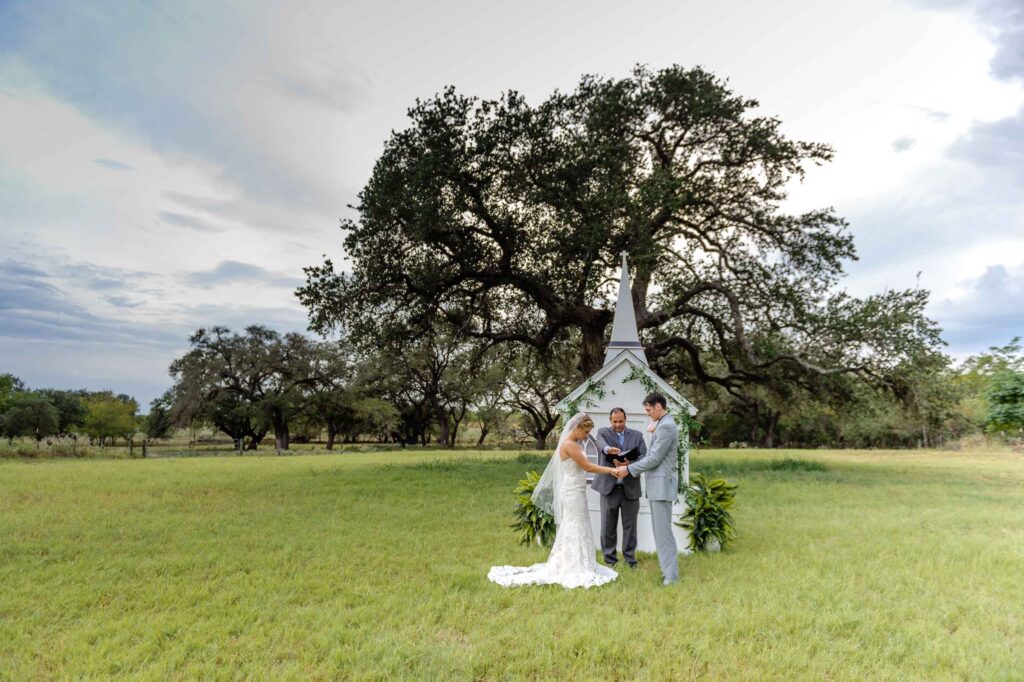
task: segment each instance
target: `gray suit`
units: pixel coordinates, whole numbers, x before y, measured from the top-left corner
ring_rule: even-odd
[[[635,553],[637,542],[637,523],[639,508],[639,499],[642,493],[640,481],[637,477],[627,477],[621,481],[610,474],[599,474],[594,477],[592,488],[601,494],[601,542],[605,563],[613,566],[617,561],[617,529],[621,510],[623,533],[623,555],[627,563],[633,566],[636,562]],[[613,456],[606,455],[606,448],[615,447],[624,451],[637,448],[640,460],[646,455],[647,449],[641,432],[626,427],[620,442],[619,434],[609,427],[604,427],[598,430],[597,443],[599,454],[599,463],[604,466],[614,467]]]
[[[628,466],[630,474],[635,477],[645,472],[646,493],[651,511],[652,528],[660,566],[666,584],[679,581],[676,541],[673,534],[671,514],[673,504],[678,498],[678,475],[676,469],[676,455],[679,436],[679,430],[671,415],[667,414],[661,418],[653,435],[647,456],[643,459]]]

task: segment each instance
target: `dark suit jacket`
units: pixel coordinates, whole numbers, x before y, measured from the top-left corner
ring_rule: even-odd
[[[600,465],[613,467],[612,458],[604,454],[605,447],[620,447],[618,436],[611,427],[603,427],[598,430],[597,443],[599,452],[598,461]],[[625,446],[622,450],[628,450],[638,446],[640,459],[646,455],[647,449],[641,432],[627,427],[624,432]],[[611,494],[618,479],[609,474],[596,474],[592,483],[593,489],[604,495]],[[624,496],[628,499],[639,499],[642,493],[640,478],[635,476],[627,476],[623,481]]]

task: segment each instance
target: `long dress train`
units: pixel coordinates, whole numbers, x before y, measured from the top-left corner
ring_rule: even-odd
[[[504,566],[491,567],[487,579],[506,587],[526,585],[557,584],[570,589],[580,587],[589,588],[607,583],[617,578],[617,572],[595,561],[595,544],[590,524],[586,498],[587,481],[585,471],[571,458],[567,458],[558,463],[562,468],[561,519],[552,549],[546,562],[526,567]]]

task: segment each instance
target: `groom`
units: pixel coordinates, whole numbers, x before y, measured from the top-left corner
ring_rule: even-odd
[[[651,393],[644,399],[643,407],[653,423],[647,428],[653,435],[646,457],[627,466],[618,467],[616,475],[627,478],[646,473],[646,494],[649,502],[653,533],[664,585],[670,585],[679,582],[677,547],[672,528],[672,505],[676,501],[678,492],[678,480],[675,457],[679,435],[678,427],[667,410],[667,400],[661,393]]]
[[[641,487],[639,478],[633,477],[621,478],[608,474],[599,474],[594,477],[592,488],[601,494],[601,544],[605,563],[613,567],[617,561],[618,527],[621,510],[623,533],[622,554],[629,567],[636,567],[635,551],[637,543],[637,521],[640,503]],[[600,428],[597,437],[597,444],[600,455],[600,464],[611,467],[621,463],[617,456],[632,449],[637,448],[638,459],[646,455],[647,449],[641,432],[626,427],[626,412],[617,406],[610,412],[610,427]]]

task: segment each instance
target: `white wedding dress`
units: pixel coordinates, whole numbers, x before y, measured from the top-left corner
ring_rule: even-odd
[[[587,483],[585,471],[571,458],[566,458],[557,465],[561,467],[560,521],[557,528],[555,540],[547,561],[527,567],[501,566],[492,567],[488,574],[488,579],[505,587],[529,585],[557,584],[569,589],[580,587],[588,588],[605,584],[618,578],[616,571],[598,564],[595,559],[595,544],[590,524],[586,498]]]

